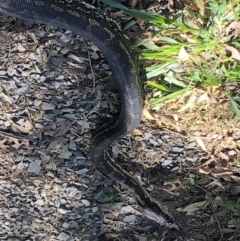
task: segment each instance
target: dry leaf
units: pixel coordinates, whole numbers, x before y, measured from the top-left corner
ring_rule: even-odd
[[[225,190],[225,189],[221,183],[219,182],[221,181],[215,180],[213,181],[207,185],[205,186],[208,187],[213,187],[211,188],[215,187],[219,187],[224,190]]]
[[[178,58],[182,61],[186,61],[189,60],[189,56],[184,47],[181,47],[181,48],[178,54]]]
[[[237,228],[235,227],[239,228],[240,226],[240,219],[231,219],[233,220],[229,220],[228,223],[228,227],[232,227]]]
[[[10,146],[6,145],[5,144],[5,143],[7,140],[5,137],[4,139],[0,141],[0,148],[1,150],[5,150]]]
[[[226,29],[226,35],[229,35],[235,37],[233,38],[237,38],[240,34],[240,22],[235,21],[231,23]]]
[[[200,103],[205,101],[208,102],[209,102],[209,98],[207,93],[203,93],[198,99],[196,102],[196,103]]]
[[[2,95],[3,96],[5,101],[11,104],[13,103],[11,98],[7,95],[6,96],[3,92]]]
[[[29,132],[32,128],[32,126],[30,122],[28,121],[24,122],[26,123],[24,124],[28,126],[24,127],[16,124],[11,120],[9,120],[10,122],[13,126],[13,127],[17,129],[21,132],[25,133],[29,133]]]
[[[106,240],[113,240],[119,236],[121,234],[110,233],[106,233],[105,236]]]
[[[191,213],[195,211],[200,209],[201,208],[205,205],[206,201],[203,201],[199,202],[193,203],[187,206],[181,210],[179,211],[188,212],[186,213]]]
[[[205,151],[207,151],[207,150],[204,143],[200,137],[196,137],[195,140],[198,145]]]
[[[184,0],[183,3],[184,1],[184,5],[191,9],[195,11],[198,11],[199,10],[198,6],[191,1],[189,0]]]
[[[131,7],[134,9],[137,5],[139,2],[139,0],[133,0],[131,3]]]
[[[31,122],[27,120],[26,120],[25,124],[25,128],[28,130],[31,130],[32,128],[33,127]]]
[[[150,113],[148,109],[144,108],[143,111],[143,116],[148,120],[155,120],[155,119]]]
[[[223,204],[224,203],[222,198],[218,196],[216,197],[215,198],[215,202],[217,205],[218,206],[222,206]]]
[[[204,10],[206,8],[204,6],[205,4],[203,0],[196,0],[195,2],[197,6],[200,10]]]
[[[196,99],[196,97],[193,93],[189,98],[186,105],[184,106],[179,110],[178,111],[178,112],[182,112],[189,108],[193,107],[193,104],[194,106]]]
[[[142,136],[143,134],[140,130],[136,129],[135,128],[132,132],[132,135],[135,136]]]
[[[221,230],[223,234],[234,233],[235,233],[235,229],[226,228],[222,228]]]
[[[177,114],[173,114],[173,117],[176,122],[180,121],[179,120],[179,118]]]
[[[225,160],[229,160],[229,158],[225,153],[221,152],[218,154],[221,159]]]
[[[225,46],[226,50],[230,52],[231,52],[232,59],[233,58],[239,60],[240,60],[240,54],[238,50],[234,47],[226,45]]]
[[[17,46],[19,51],[21,52],[25,52],[26,50],[25,46],[24,48],[22,44],[18,43],[18,45]]]
[[[21,161],[20,163],[16,165],[16,169],[21,172],[27,167],[27,164],[25,164]]]
[[[236,186],[231,186],[230,189],[229,189],[232,194],[236,196],[237,195],[240,193],[240,186],[238,185],[234,185]]]
[[[209,174],[210,172],[210,171],[203,168],[199,168],[198,171],[199,173],[204,174]]]

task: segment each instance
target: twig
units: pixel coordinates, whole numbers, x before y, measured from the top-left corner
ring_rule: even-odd
[[[212,208],[215,219],[216,223],[217,222],[219,229],[221,237],[220,237],[219,241],[222,241],[223,237],[223,234],[220,223],[219,222],[216,215],[212,201],[211,202]],[[196,184],[197,187],[204,191],[207,195],[208,196],[209,196],[208,192],[203,188],[201,186],[197,185]]]
[[[92,84],[93,86],[92,91],[92,95],[95,91],[96,83],[95,75],[92,67],[91,58],[90,54],[89,49],[88,49],[86,44],[84,40],[84,44],[87,50],[88,56],[88,60],[92,75],[93,84]]]

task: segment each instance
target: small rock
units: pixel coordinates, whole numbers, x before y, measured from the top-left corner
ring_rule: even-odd
[[[152,192],[154,188],[153,185],[149,185],[146,189],[151,192]]]
[[[35,99],[34,102],[34,106],[38,106],[37,107],[41,105],[42,104],[42,100],[38,99]]]
[[[6,75],[7,72],[3,70],[1,70],[0,73],[1,76]]]
[[[42,200],[40,199],[35,202],[33,203],[39,206],[42,206],[46,203]]]
[[[165,159],[162,164],[162,166],[167,166],[171,164],[172,164],[173,161],[170,159]]]
[[[156,141],[152,139],[149,139],[149,141],[152,145],[157,146],[159,146],[159,143]]]
[[[87,200],[83,199],[80,201],[86,206],[90,206],[91,203]]]
[[[179,169],[179,167],[177,166],[173,168],[172,167],[171,172],[177,172]]]
[[[176,146],[172,148],[172,152],[179,153],[183,152],[184,148],[182,147],[176,147]]]
[[[97,211],[99,210],[98,207],[93,207],[92,210],[93,213],[99,212]]]
[[[68,241],[70,237],[71,236],[66,233],[63,232],[61,233],[57,236],[58,241],[59,240],[64,241]]]
[[[81,169],[77,171],[75,171],[76,174],[81,175],[89,171],[90,170],[86,168],[82,168],[84,169]]]
[[[55,105],[52,103],[43,102],[41,108],[44,110],[54,110],[55,109]]]
[[[39,174],[39,173],[41,169],[41,162],[43,161],[39,160],[36,160],[30,163],[28,168],[27,171],[30,172],[37,174]]]
[[[125,216],[123,220],[125,221],[123,222],[128,222],[126,223],[134,221],[136,218],[136,216],[134,215],[127,215],[129,216]]]
[[[191,142],[187,144],[185,148],[188,149],[194,148],[196,145],[196,143],[195,142]]]

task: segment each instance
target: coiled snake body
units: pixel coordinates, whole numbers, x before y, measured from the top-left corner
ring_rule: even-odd
[[[124,136],[137,127],[141,119],[142,105],[141,90],[138,82],[139,78],[135,55],[127,38],[120,30],[115,22],[109,18],[99,10],[92,6],[79,0],[0,0],[0,12],[26,20],[54,26],[60,28],[69,30],[78,35],[93,42],[102,52],[109,64],[118,87],[121,101],[121,111],[118,119],[102,126],[98,129],[92,138],[90,148],[90,157],[98,170],[109,178],[118,182],[131,191],[146,217],[155,221],[162,225],[173,219],[172,215],[156,200],[150,196],[138,180],[120,167],[109,155],[106,149],[112,142]]]

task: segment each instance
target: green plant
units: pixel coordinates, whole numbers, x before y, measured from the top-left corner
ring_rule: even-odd
[[[240,167],[240,160],[234,160],[232,164],[238,167]],[[240,145],[239,144],[239,146],[240,146]]]
[[[191,185],[195,185],[195,180],[196,176],[195,175],[190,173],[191,174],[187,174],[189,175],[183,178],[188,181]]]
[[[240,26],[239,17],[240,19],[240,5],[238,1],[216,0],[211,0],[206,2],[195,15],[190,13],[176,15],[173,19],[169,20],[158,14],[151,12],[133,10],[111,0],[100,0],[104,3],[123,10],[125,13],[142,20],[149,21],[153,24],[145,31],[152,33],[152,38],[136,41],[135,45],[143,50],[139,58],[149,61],[149,67],[146,68],[148,84],[156,90],[154,97],[151,101],[151,105],[162,103],[167,100],[175,98],[197,87],[205,88],[209,86],[218,86],[224,81],[239,81],[239,73],[240,67],[238,63],[240,59],[240,53],[237,49],[240,45],[240,43],[237,37],[240,33],[235,31],[234,26]],[[231,108],[238,115],[238,108]]]
[[[232,213],[237,216],[239,216],[240,214],[240,207],[238,203],[237,204],[237,199],[235,198],[230,198],[232,199],[228,199],[224,200],[223,204],[222,204],[220,212],[217,214],[220,216],[225,217],[227,214]]]

